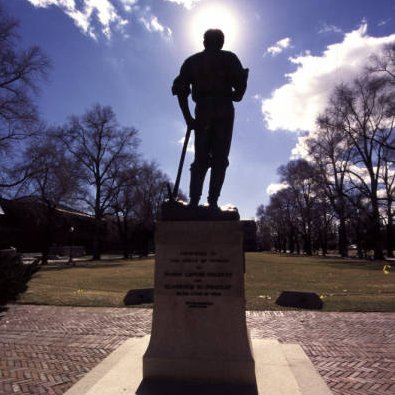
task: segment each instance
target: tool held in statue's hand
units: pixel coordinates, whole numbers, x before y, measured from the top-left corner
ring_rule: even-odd
[[[183,167],[186,153],[192,129],[191,127],[187,127],[186,135],[184,141],[180,160],[175,184],[173,190],[171,198],[174,200],[177,199],[179,190],[179,186]]]

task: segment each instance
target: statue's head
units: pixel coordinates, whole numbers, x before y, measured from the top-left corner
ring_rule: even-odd
[[[208,29],[204,34],[204,39],[203,43],[205,48],[211,50],[219,50],[223,47],[224,41],[224,35],[222,31],[218,29]]]

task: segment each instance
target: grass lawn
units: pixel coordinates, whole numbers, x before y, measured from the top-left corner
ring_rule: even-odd
[[[384,263],[361,261],[353,259],[295,256],[265,253],[246,253],[246,293],[248,310],[284,310],[275,304],[276,299],[282,291],[297,291],[314,292],[323,297],[325,311],[395,311],[395,277],[394,270],[387,275],[382,271]],[[123,306],[123,298],[129,289],[153,287],[154,259],[144,259],[142,260],[105,260],[98,262],[85,261],[77,263],[75,267],[56,265],[43,266],[30,282],[28,290],[20,296],[19,303],[84,306]]]
[[[295,291],[314,292],[321,296],[324,302],[324,310],[329,311],[395,311],[395,274],[393,270],[388,275],[384,274],[383,269],[385,262],[381,263],[350,259],[298,256],[263,253],[249,253],[246,257],[247,268],[246,279],[247,310],[276,310],[285,309],[276,305],[275,301],[282,291]]]

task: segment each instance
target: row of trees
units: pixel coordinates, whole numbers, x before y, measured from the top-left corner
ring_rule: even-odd
[[[19,184],[16,196],[34,195],[40,197],[47,207],[48,217],[47,250],[52,243],[51,237],[55,210],[64,204],[92,214],[95,220],[93,240],[93,251],[94,259],[100,259],[103,230],[103,222],[107,220],[116,220],[120,236],[123,241],[124,255],[128,257],[131,227],[140,226],[146,231],[153,229],[154,220],[160,204],[163,200],[168,178],[155,163],[142,160],[138,152],[139,142],[135,128],[119,127],[114,113],[110,107],[97,104],[81,116],[72,116],[66,124],[56,128],[47,128],[23,153],[19,167],[22,174],[31,173]]]
[[[35,100],[40,82],[46,77],[50,68],[50,62],[38,47],[22,50],[18,49],[18,39],[16,34],[17,22],[9,18],[0,9],[0,193],[6,197],[38,196],[46,208],[46,242],[43,248],[43,261],[45,262],[51,245],[56,210],[65,206],[92,214],[95,224],[93,253],[95,259],[100,259],[103,222],[110,217],[118,224],[119,233],[124,243],[124,255],[128,256],[131,226],[140,225],[147,229],[152,228],[155,216],[169,180],[154,162],[148,162],[142,159],[138,152],[139,141],[137,130],[132,127],[120,127],[111,107],[96,104],[83,114],[71,116],[65,124],[58,126],[48,126],[39,118]]]
[[[336,87],[324,112],[318,116],[315,129],[305,138],[306,158],[291,161],[278,169],[284,188],[272,196],[268,206],[259,206],[257,214],[260,221],[260,233],[263,243],[279,250],[311,254],[315,250],[321,249],[324,254],[331,248],[337,248],[340,255],[344,257],[348,255],[348,247],[350,243],[356,244],[359,256],[363,257],[367,250],[374,250],[374,259],[383,259],[385,248],[389,257],[393,257],[394,241],[395,158],[395,137],[394,133],[395,111],[395,44],[385,48],[381,55],[369,59],[370,65],[360,77],[348,84],[341,84]]]

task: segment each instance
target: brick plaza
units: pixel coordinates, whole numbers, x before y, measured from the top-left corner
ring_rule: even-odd
[[[8,310],[0,313],[0,394],[62,394],[126,340],[130,337],[143,336],[150,333],[152,310],[137,308],[89,308],[22,305],[9,305]],[[252,338],[276,338],[283,343],[299,343],[334,393],[343,395],[352,394],[391,395],[395,393],[395,313],[342,313],[286,311],[282,312],[247,312],[247,323]]]

